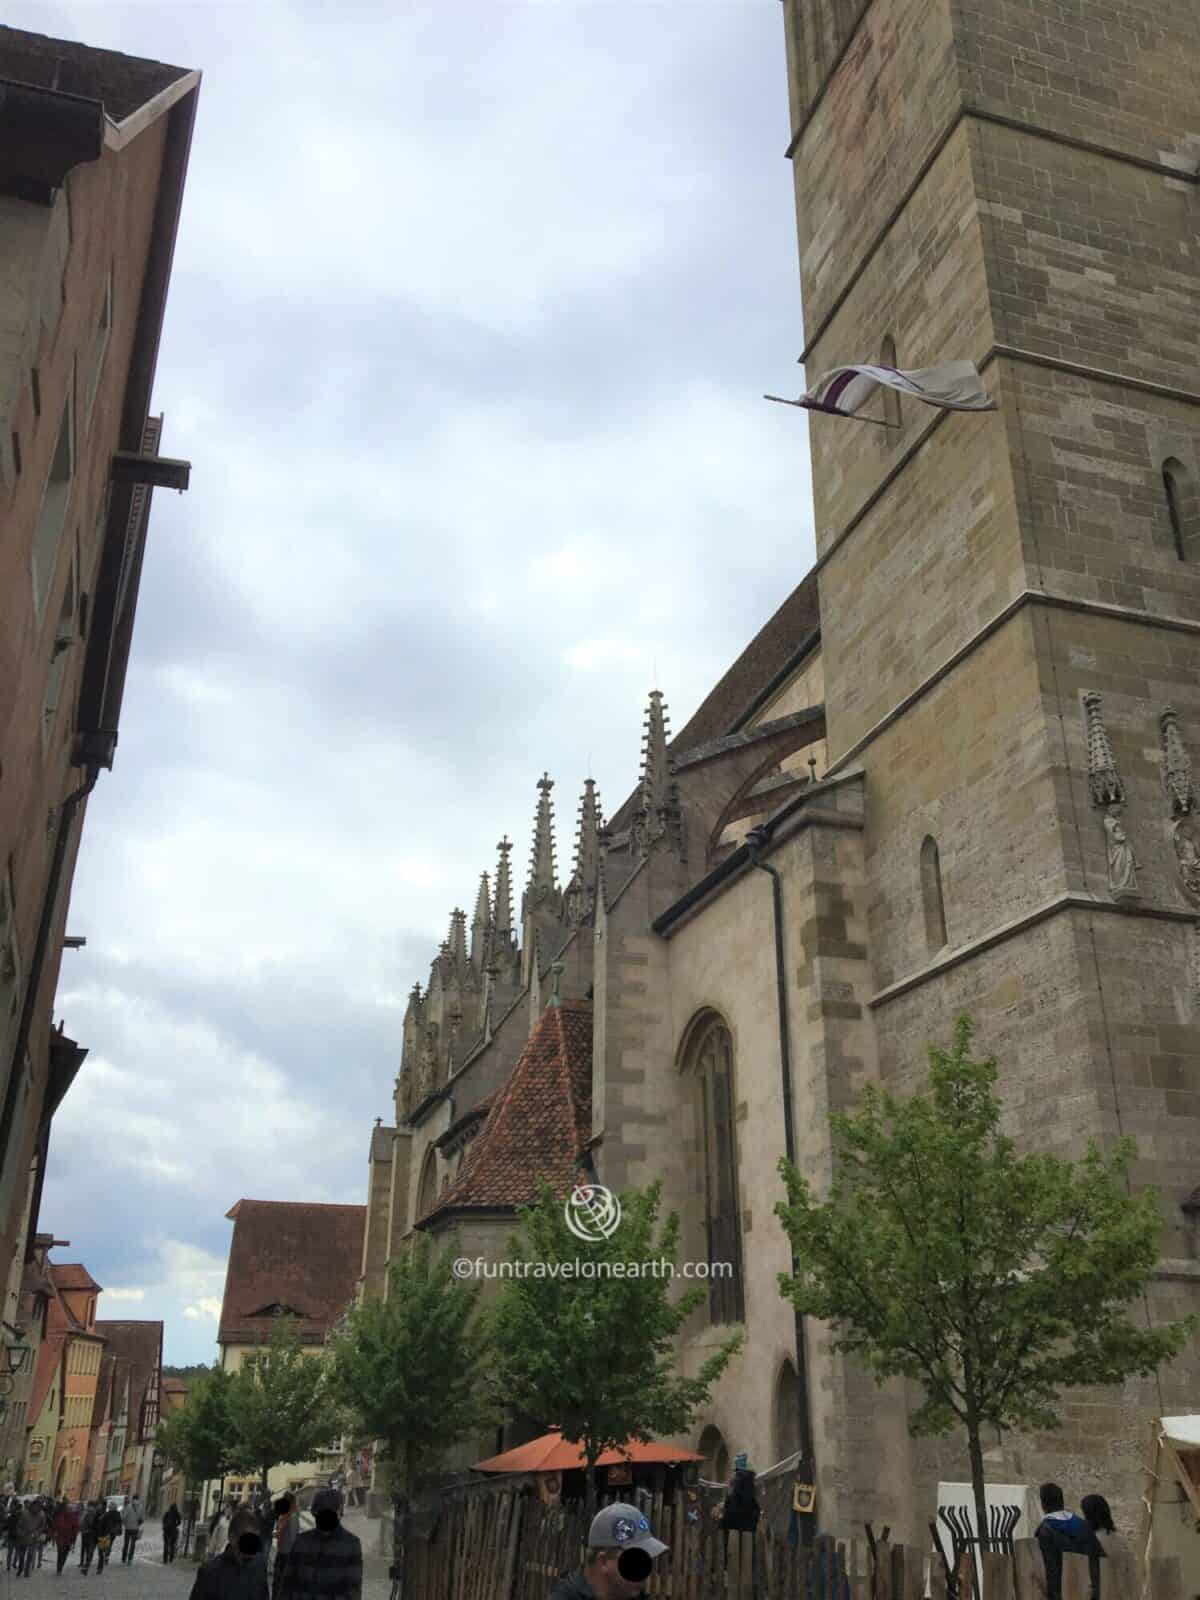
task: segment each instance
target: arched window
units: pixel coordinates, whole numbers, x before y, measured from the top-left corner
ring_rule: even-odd
[[[700,1136],[705,1187],[705,1210],[708,1262],[730,1264],[730,1275],[710,1278],[710,1318],[715,1323],[737,1322],[744,1319],[741,1229],[739,1214],[733,1080],[733,1050],[731,1033],[721,1019],[711,1015],[694,1027],[686,1051],[683,1068],[693,1078],[698,1132]]]
[[[703,1458],[704,1474],[709,1482],[722,1482],[728,1479],[730,1467],[729,1451],[720,1429],[711,1423],[702,1430],[697,1446],[697,1450]]]
[[[781,1461],[801,1450],[801,1435],[800,1416],[801,1394],[799,1380],[795,1367],[790,1359],[785,1359],[778,1374],[774,1403],[775,1459]]]
[[[902,423],[900,392],[890,388],[883,388],[884,421],[890,429],[899,429]],[[884,339],[878,365],[894,369],[897,367],[897,354],[895,340],[890,335]]]
[[[1163,463],[1162,473],[1167,505],[1176,551],[1180,560],[1194,561],[1200,559],[1200,501],[1197,496],[1195,483],[1182,462],[1172,456]]]
[[[437,1167],[435,1151],[431,1148],[427,1151],[421,1174],[419,1185],[415,1220],[422,1218],[433,1208],[437,1197]]]
[[[932,955],[943,949],[947,942],[947,934],[938,846],[932,836],[927,836],[921,845],[920,862],[921,885],[927,947],[928,953]]]

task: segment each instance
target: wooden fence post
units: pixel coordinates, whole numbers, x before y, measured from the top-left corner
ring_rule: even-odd
[[[1085,1555],[1068,1553],[1063,1555],[1063,1565],[1062,1600],[1089,1600],[1091,1593],[1090,1573],[1088,1559]]]
[[[1014,1543],[1014,1584],[1016,1592],[1016,1600],[1046,1600],[1045,1571],[1040,1549],[1034,1540],[1021,1540]]]
[[[1184,1600],[1184,1595],[1179,1557],[1151,1557],[1150,1561],[1150,1578],[1149,1593],[1153,1600]]]
[[[1014,1566],[1013,1559],[1007,1552],[985,1551],[981,1557],[981,1574],[986,1600],[1016,1600]]]

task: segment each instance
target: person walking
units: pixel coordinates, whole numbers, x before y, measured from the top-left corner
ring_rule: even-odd
[[[102,1573],[108,1561],[115,1539],[123,1532],[122,1512],[114,1506],[107,1506],[98,1520],[97,1555],[97,1574]]]
[[[35,1539],[36,1523],[33,1505],[21,1505],[19,1509],[15,1533],[17,1548],[16,1572],[18,1577],[30,1577],[35,1554]]]
[[[57,1573],[61,1575],[71,1551],[79,1534],[80,1518],[78,1511],[64,1500],[59,1503],[52,1520],[51,1529],[57,1552]]]
[[[562,1574],[550,1589],[549,1600],[623,1600],[636,1600],[646,1592],[643,1586],[652,1573],[654,1560],[670,1548],[652,1534],[648,1520],[635,1505],[617,1502],[598,1511],[590,1526],[584,1565],[576,1571]]]
[[[34,1523],[33,1548],[38,1569],[42,1566],[46,1542],[49,1533],[50,1519],[49,1503],[43,1496],[34,1502],[32,1509]]]
[[[19,1558],[20,1546],[18,1536],[19,1521],[22,1508],[20,1500],[14,1495],[8,1505],[4,1529],[7,1547],[7,1570],[12,1571],[15,1567],[19,1568]]]
[[[1064,1554],[1085,1554],[1088,1558],[1093,1600],[1098,1600],[1100,1583],[1099,1562],[1103,1555],[1103,1550],[1094,1531],[1083,1517],[1065,1509],[1065,1498],[1061,1487],[1053,1483],[1044,1483],[1038,1490],[1044,1517],[1034,1535],[1041,1551],[1046,1575],[1046,1600],[1062,1600],[1062,1563]]]
[[[229,1524],[229,1542],[223,1550],[206,1560],[197,1573],[189,1600],[269,1600],[267,1561],[257,1517],[251,1510],[244,1509],[235,1513]]]
[[[144,1511],[140,1501],[136,1495],[126,1498],[121,1513],[121,1520],[124,1536],[121,1559],[123,1564],[132,1564],[134,1560],[134,1552],[145,1520]]]
[[[100,1510],[99,1502],[92,1500],[85,1505],[80,1521],[80,1539],[81,1551],[80,1570],[85,1574],[89,1573],[92,1561],[96,1551]]]
[[[178,1543],[179,1531],[182,1519],[177,1503],[172,1502],[164,1513],[162,1521],[163,1547],[163,1564],[170,1564],[174,1562]]]
[[[341,1525],[339,1495],[333,1488],[318,1489],[312,1500],[313,1529],[298,1533],[284,1567],[282,1592],[275,1600],[362,1600],[363,1564],[361,1541]]]
[[[278,1597],[281,1593],[284,1572],[299,1533],[299,1516],[292,1495],[284,1495],[275,1502],[275,1553],[272,1580],[272,1593]]]

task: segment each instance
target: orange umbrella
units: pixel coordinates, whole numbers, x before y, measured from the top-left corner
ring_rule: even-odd
[[[476,1464],[475,1470],[496,1473],[537,1473],[560,1472],[586,1468],[586,1461],[581,1444],[564,1441],[560,1430],[555,1429],[540,1437]],[[645,1443],[633,1439],[620,1447],[602,1452],[596,1466],[610,1466],[622,1464],[671,1464],[702,1460],[701,1456],[691,1451],[657,1441]]]

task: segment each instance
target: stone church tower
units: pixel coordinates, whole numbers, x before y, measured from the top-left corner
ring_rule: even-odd
[[[793,0],[784,3],[808,374],[863,360],[911,368],[974,359],[999,409],[969,416],[890,402],[882,426],[811,417],[818,562],[673,738],[660,693],[650,695],[638,785],[604,822],[593,783],[584,784],[571,877],[559,883],[551,779],[538,782],[530,870],[516,916],[507,835],[468,921],[460,910],[405,1018],[394,1126],[373,1133],[364,1289],[383,1293],[386,1263],[417,1230],[459,1232],[465,1255],[496,1256],[539,1175],[566,1187],[581,1172],[615,1188],[657,1180],[682,1223],[682,1257],[736,1264],[684,1331],[680,1359],[692,1371],[736,1323],[746,1340],[689,1440],[717,1476],[747,1447],[761,1469],[812,1443],[820,1525],[843,1535],[867,1519],[917,1539],[935,1511],[937,1482],[967,1476],[961,1441],[913,1442],[906,1428],[914,1397],[897,1383],[881,1395],[778,1297],[789,1251],[774,1213],[785,1152],[819,1183],[830,1173],[828,1113],[853,1103],[868,1080],[910,1089],[962,1011],[976,1018],[979,1051],[998,1057],[1009,1129],[1021,1146],[1074,1153],[1126,1133],[1140,1141],[1138,1180],[1161,1188],[1167,1233],[1147,1312],[1158,1321],[1200,1307],[1196,1190],[1200,1182],[1200,820],[1190,761],[1200,757],[1200,142],[1200,38],[1187,0]],[[997,1440],[985,1463],[991,1482],[1101,1487],[1132,1527],[1150,1417],[1195,1408],[1200,1366],[1194,1350],[1155,1380],[1071,1397],[1061,1434]]]
[[[880,1076],[903,1088],[922,1065],[923,1045],[962,1010],[980,1019],[985,1048],[999,1057],[1010,1128],[1022,1145],[1071,1152],[1130,1133],[1140,1141],[1139,1181],[1160,1185],[1166,1199],[1166,1254],[1149,1307],[1156,1318],[1200,1308],[1200,1270],[1184,1204],[1200,1179],[1200,823],[1187,752],[1200,756],[1200,38],[1192,0],[803,0],[784,0],[808,374],[862,360],[915,369],[957,357],[975,360],[1001,410],[967,419],[896,399],[886,430],[814,416],[811,430],[830,774],[866,769],[865,921],[873,988],[867,1006]],[[1077,1495],[1102,1476],[1131,1503],[1149,1412],[1197,1400],[1195,1355],[1184,1371],[1070,1403],[1062,1439],[1000,1446],[996,1477],[1052,1470]],[[937,1451],[916,1453],[932,1473]]]

